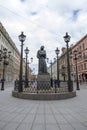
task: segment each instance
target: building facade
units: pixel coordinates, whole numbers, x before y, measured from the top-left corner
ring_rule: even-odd
[[[75,81],[76,79],[76,64],[74,51],[76,50],[77,52],[77,63],[78,77],[79,81],[87,81],[87,35],[86,35],[78,41],[75,45],[71,45],[69,49],[69,54],[70,60],[69,58],[70,63],[71,77],[71,79]],[[59,79],[62,80],[66,80],[68,79],[67,72],[67,58],[66,51],[67,51],[65,47],[63,47],[62,50],[61,56],[59,58]],[[53,65],[52,63],[52,71],[53,73],[54,71],[53,76],[54,74],[57,80],[57,68],[56,70],[57,66],[57,64],[56,61]],[[50,73],[51,65],[48,69],[49,74]]]
[[[75,64],[76,60],[75,62],[75,56],[74,52],[77,51],[77,55],[76,53],[77,59],[77,65],[78,73],[78,77],[80,81],[87,81],[87,35],[86,35],[76,43],[72,48],[72,60],[73,72],[74,80],[76,77],[76,62]]]
[[[10,38],[7,32],[1,22],[0,25],[0,49],[3,53],[3,49],[5,48],[8,50],[6,51],[11,51],[11,56],[9,60],[9,65],[5,67],[5,80],[8,81],[12,81],[13,79],[13,62],[14,58],[13,60],[14,54],[13,43]],[[0,63],[0,80],[2,78],[3,72],[3,58],[2,61]]]
[[[9,51],[11,51],[11,55],[9,61],[9,65],[5,67],[5,80],[8,81],[12,81],[19,78],[19,74],[20,64],[20,54],[16,46],[12,40],[4,27],[0,21],[0,50],[4,51],[2,50],[5,48]],[[0,65],[0,80],[2,78],[3,72],[3,63],[1,60]],[[26,67],[25,63],[26,64],[24,60],[23,61],[23,75],[25,75],[25,65]]]

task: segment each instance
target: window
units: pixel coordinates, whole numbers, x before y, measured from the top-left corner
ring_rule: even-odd
[[[86,63],[84,63],[84,70],[86,70]]]
[[[81,45],[79,49],[81,52]]]
[[[79,49],[77,47],[77,52],[79,52]]]
[[[81,69],[83,70],[83,65],[81,65]]]
[[[80,71],[80,66],[78,66],[78,71]]]
[[[83,58],[85,58],[85,53],[83,53]]]
[[[83,42],[83,51],[85,49],[84,44]]]
[[[74,66],[74,70],[75,72],[75,68]]]

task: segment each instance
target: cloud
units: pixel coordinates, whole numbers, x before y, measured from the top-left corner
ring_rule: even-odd
[[[79,9],[75,9],[77,10],[73,10],[72,20],[75,20],[73,21],[77,20],[79,13],[81,10]]]
[[[64,45],[65,48],[66,44],[65,45],[63,37],[67,31],[71,36],[71,40],[70,44],[74,43],[76,42],[86,34],[87,34],[87,27],[86,29],[87,23],[87,4],[86,0],[81,1],[79,0],[75,0],[75,2],[68,0],[14,0],[16,1],[9,0],[3,1],[5,0],[0,0],[0,17],[1,21],[4,26],[19,50],[20,52],[20,43],[18,39],[18,35],[23,31],[26,36],[26,39],[24,45],[24,49],[25,49],[27,45],[30,51],[29,55],[29,59],[31,56],[34,57],[34,62],[33,60],[32,66],[37,64],[38,60],[36,56],[37,50],[41,47],[39,46],[44,45],[47,53],[47,56],[53,59],[55,56],[55,50],[57,46],[60,50]]]
[[[32,12],[30,13],[32,16],[37,15],[37,12]]]

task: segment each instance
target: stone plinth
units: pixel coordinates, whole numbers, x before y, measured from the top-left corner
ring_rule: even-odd
[[[71,92],[59,93],[37,93],[39,94],[35,93],[29,93],[25,92],[27,93],[22,92],[20,93],[16,91],[12,91],[12,96],[23,99],[37,100],[60,100],[65,99],[72,98],[76,96],[76,91]]]
[[[40,73],[37,77],[37,88],[40,89],[49,89],[51,87],[50,82],[50,75],[48,74],[41,74],[40,76]]]

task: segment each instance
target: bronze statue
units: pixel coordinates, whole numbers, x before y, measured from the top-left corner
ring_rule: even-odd
[[[38,74],[47,74],[48,72],[47,71],[47,67],[45,59],[46,59],[46,51],[44,50],[44,46],[41,46],[40,50],[38,50],[37,55],[38,60],[39,58],[38,70]]]

